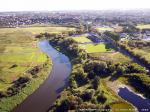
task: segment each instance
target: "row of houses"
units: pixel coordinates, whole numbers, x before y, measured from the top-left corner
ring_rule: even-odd
[[[121,38],[121,40],[129,39],[130,40],[150,40],[150,32],[148,33],[141,33],[137,32],[139,33],[119,33],[119,34]]]

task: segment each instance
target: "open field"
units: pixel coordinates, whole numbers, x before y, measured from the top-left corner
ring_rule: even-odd
[[[47,32],[48,33],[57,33],[55,34],[68,31],[74,31],[75,29],[74,28],[62,27],[28,27],[26,28],[6,28],[0,29],[0,31],[3,35],[4,32],[4,34],[8,31],[10,32],[8,33],[19,32],[20,31],[26,33],[26,35],[32,35],[30,34],[34,35]]]
[[[15,89],[18,91],[18,90],[20,91],[16,94],[11,95],[13,96],[0,98],[0,110],[1,112],[8,111],[12,110],[15,106],[21,103],[25,98],[36,90],[43,82],[47,77],[52,66],[52,63],[50,59],[39,49],[37,43],[39,42],[33,37],[36,35],[47,32],[50,33],[61,33],[66,31],[70,31],[74,30],[73,28],[61,27],[31,27],[29,28],[6,28],[0,29],[0,92],[7,94],[8,93],[8,89],[10,88],[14,89],[12,92],[13,93]],[[16,80],[17,80],[22,77],[26,77],[30,79],[29,80],[23,88],[17,88],[16,89],[14,85]],[[39,67],[39,71],[34,75],[32,75],[29,71],[34,69],[35,67]]]
[[[16,33],[10,32],[13,30],[5,29],[1,29],[0,32],[3,32],[1,33],[0,34],[0,49],[1,47],[0,54],[0,81],[1,79],[0,86],[0,91],[4,91],[10,86],[12,82],[25,74],[27,70],[33,67],[41,64],[45,62],[47,59],[46,55],[43,54],[38,48],[36,44],[37,44],[37,41],[32,38],[29,36],[28,36],[22,32],[20,30],[15,32]],[[14,64],[16,67],[13,68]],[[37,56],[38,54],[38,58]]]
[[[74,40],[79,43],[80,43],[93,42],[85,36],[81,36],[79,37],[73,37],[73,41]]]
[[[133,49],[133,52],[136,54],[138,54],[145,58],[149,63],[150,61],[150,47],[144,47],[140,49],[138,48]]]
[[[100,32],[110,31],[114,31],[114,28],[106,27],[100,27],[102,28],[98,28],[96,29]]]
[[[147,24],[145,25],[140,24],[136,26],[137,28],[142,29],[150,29],[150,24]]]
[[[118,52],[112,52],[114,53],[108,52],[104,53],[95,53],[89,54],[90,56],[96,59],[103,61],[109,61],[115,64],[116,63],[124,63],[128,62],[128,63],[132,61],[131,59],[124,55]]]
[[[105,44],[101,44],[103,43],[99,44],[79,44],[79,46],[81,49],[85,49],[87,53],[91,53],[104,52],[113,52],[114,50]]]
[[[134,110],[132,111],[136,110],[129,104],[128,104],[121,102],[117,102],[119,103],[115,103],[111,105],[112,111],[115,112],[125,112],[126,110],[126,112],[130,110]]]

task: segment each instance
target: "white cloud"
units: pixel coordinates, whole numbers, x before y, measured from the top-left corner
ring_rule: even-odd
[[[0,0],[0,11],[21,11],[26,10],[24,11],[37,10],[92,10],[109,9],[124,9],[145,8],[150,8],[149,6],[150,2],[149,0]]]

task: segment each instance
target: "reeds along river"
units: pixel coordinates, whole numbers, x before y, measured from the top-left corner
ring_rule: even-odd
[[[56,100],[61,91],[62,91],[67,84],[69,75],[70,75],[71,71],[71,64],[68,57],[54,49],[49,43],[47,40],[42,40],[44,41],[39,42],[39,48],[51,58],[53,63],[52,71],[50,72],[49,76],[44,82],[34,93],[29,96],[19,105],[12,111],[16,112],[46,112],[49,108]]]

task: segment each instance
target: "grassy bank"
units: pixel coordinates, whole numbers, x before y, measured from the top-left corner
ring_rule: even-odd
[[[0,110],[2,112],[8,112],[12,110],[13,108],[19,104],[27,97],[37,89],[44,81],[48,76],[52,66],[52,63],[50,59],[47,59],[46,66],[36,75],[39,77],[35,78],[32,78],[31,81],[28,82],[26,86],[27,87],[22,88],[16,95],[10,97],[4,98],[0,100],[0,107],[1,105]]]

